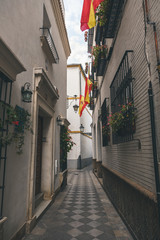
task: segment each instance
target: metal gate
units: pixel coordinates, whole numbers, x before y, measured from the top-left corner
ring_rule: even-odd
[[[2,219],[3,215],[3,204],[4,198],[5,180],[6,167],[7,153],[7,145],[6,143],[3,147],[2,144],[2,138],[6,136],[8,133],[8,125],[6,121],[5,122],[6,114],[6,108],[2,106],[6,105],[10,105],[11,97],[12,85],[12,81],[5,75],[1,72],[0,73],[0,219]]]

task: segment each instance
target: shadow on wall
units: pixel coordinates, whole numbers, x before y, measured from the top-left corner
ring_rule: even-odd
[[[77,161],[77,169],[82,169],[87,166],[91,164],[92,164],[92,158],[91,157],[89,158],[82,159],[80,154]]]

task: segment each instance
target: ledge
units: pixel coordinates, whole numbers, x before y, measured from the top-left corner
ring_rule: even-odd
[[[0,219],[0,240],[3,240],[3,235],[4,227],[3,227],[5,222],[7,221],[7,217],[2,217],[4,218]]]
[[[48,89],[52,92],[52,96],[57,99],[59,98],[58,90],[57,87],[52,84],[47,75],[43,69],[44,68],[39,67],[41,68],[35,68],[35,72],[34,70],[36,76],[39,76],[40,78],[39,77],[36,83],[36,87],[38,91],[41,87],[43,81],[44,82]]]
[[[42,35],[41,37],[40,35],[41,45],[44,51],[49,59],[51,63],[57,63],[56,59],[53,54],[53,53],[49,44],[46,36]]]
[[[156,195],[143,187],[129,179],[118,172],[107,167],[102,164],[102,168],[103,168],[108,171],[114,175],[115,175],[123,181],[125,182],[132,187],[140,192],[148,198],[155,202],[156,202]]]
[[[16,75],[26,70],[19,60],[11,50],[0,37],[0,70],[1,70],[13,81],[17,80],[16,79]]]

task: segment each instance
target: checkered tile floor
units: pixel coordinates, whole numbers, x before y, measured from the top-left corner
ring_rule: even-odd
[[[71,172],[69,178],[70,179],[67,187],[64,192],[60,193],[55,202],[49,209],[37,224],[32,233],[25,237],[24,240],[83,240],[132,240],[132,238],[104,192],[92,172],[92,171],[87,168],[80,171]]]

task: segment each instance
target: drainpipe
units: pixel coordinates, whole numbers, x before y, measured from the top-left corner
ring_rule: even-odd
[[[157,68],[159,80],[160,82],[160,63],[159,50],[157,37],[157,33],[156,24],[155,22],[151,22],[149,18],[149,13],[148,4],[148,0],[145,0],[145,8],[146,14],[147,24],[152,25],[153,27],[154,36],[155,46],[156,53],[157,63]]]
[[[153,156],[154,164],[155,180],[156,188],[157,202],[158,212],[159,226],[160,224],[160,188],[159,171],[158,167],[157,150],[156,138],[155,121],[154,105],[153,94],[152,85],[151,81],[149,81],[148,95],[149,97],[150,114],[151,124],[152,142]],[[151,80],[151,72],[150,63],[148,57],[148,53],[146,47],[146,36],[147,30],[146,21],[147,19],[147,24],[152,25],[153,27],[155,43],[156,54],[157,60],[157,66],[159,70],[159,53],[158,46],[156,29],[156,25],[154,22],[150,22],[149,17],[148,2],[147,0],[143,0],[144,19],[145,28],[144,49],[146,59],[148,67],[149,75],[149,76]],[[160,73],[158,69],[159,80],[160,78]]]

